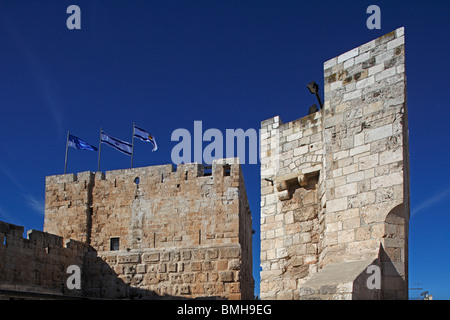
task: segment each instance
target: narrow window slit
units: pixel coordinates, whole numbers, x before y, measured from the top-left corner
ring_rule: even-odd
[[[115,251],[119,250],[120,244],[120,239],[117,237],[113,237],[115,238],[110,238],[110,251]]]

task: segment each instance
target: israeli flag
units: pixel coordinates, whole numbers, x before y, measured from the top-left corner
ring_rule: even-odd
[[[87,143],[81,139],[75,136],[69,134],[68,142],[68,146],[77,149],[82,150],[97,151],[97,148]]]
[[[101,134],[101,142],[106,144],[127,155],[131,156],[132,154],[132,144],[129,143],[118,139],[111,136],[102,131]]]
[[[136,137],[142,140],[143,141],[152,143],[153,147],[152,151],[156,151],[158,149],[157,144],[155,138],[151,134],[144,130],[136,126],[134,126],[134,137]]]

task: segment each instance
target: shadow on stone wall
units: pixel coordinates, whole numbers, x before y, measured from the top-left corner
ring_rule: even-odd
[[[407,240],[408,234],[408,223],[404,203],[401,203],[392,209],[386,217],[385,222],[385,233],[380,250],[379,256],[383,278],[382,288],[383,294],[383,299],[390,300],[408,300],[407,270],[408,264],[407,258],[408,254]]]
[[[208,296],[192,298],[188,295],[173,295],[163,292],[159,292],[149,289],[144,286],[140,286],[142,279],[145,275],[135,273],[136,263],[124,264],[125,275],[118,275],[108,263],[103,258],[98,256],[96,250],[90,247],[88,252],[85,256],[83,263],[82,274],[82,286],[79,294],[82,298],[93,299],[113,299],[136,300],[222,300],[225,298],[218,296]],[[174,286],[180,286],[177,284],[171,284]]]
[[[382,246],[380,249],[381,271],[382,275],[381,294],[383,300],[408,300],[408,287],[404,275],[399,274],[397,270],[398,264],[392,261],[389,256],[386,252]]]
[[[401,274],[397,273],[396,263],[392,261],[380,242],[378,256],[370,259],[328,264],[310,279],[304,283],[299,292],[301,300],[378,300],[407,299],[403,294],[407,289],[405,281]]]
[[[108,254],[100,255],[96,250],[84,243],[70,240],[63,244],[63,238],[49,233],[35,230],[28,231],[27,238],[23,237],[24,227],[14,225],[0,221],[0,287],[0,300],[9,299],[36,299],[43,300],[66,299],[150,299],[154,300],[175,299],[184,300],[193,299],[210,299],[215,300],[224,298],[210,292],[206,292],[203,297],[196,292],[195,296],[191,294],[191,288],[180,281],[183,275],[182,270],[177,274],[172,273],[169,278],[168,273],[172,271],[169,266],[162,272],[161,279],[166,275],[164,285],[156,287],[159,292],[150,289],[151,281],[143,281],[148,274],[144,271],[154,271],[149,269],[137,273],[138,264],[130,258],[134,253],[120,253],[125,259],[112,266],[108,264]],[[69,289],[68,285],[76,276],[76,272],[67,270],[69,266],[78,266],[81,272],[80,279],[80,289]],[[221,281],[226,279],[217,278],[215,283],[208,283],[209,287],[224,285]],[[239,252],[227,247],[224,251],[237,256]],[[235,280],[238,271],[226,271],[225,276],[235,272]],[[189,279],[195,284],[193,279]],[[231,287],[232,283],[227,284]]]
[[[385,219],[384,224],[384,236],[381,240],[378,254],[378,258],[374,263],[380,268],[381,274],[381,290],[367,289],[367,279],[372,275],[365,272],[361,273],[354,282],[354,288],[353,295],[354,299],[371,299],[394,300],[408,300],[408,288],[406,276],[407,261],[405,261],[407,254],[407,240],[407,223],[405,223],[405,205],[402,203],[390,210]]]
[[[353,282],[352,300],[390,300],[407,299],[407,297],[403,296],[405,289],[407,292],[407,287],[404,278],[397,271],[394,263],[386,252],[382,244],[380,244],[379,255],[378,259],[376,259],[361,272]],[[376,271],[373,269],[369,269],[371,265],[379,268],[379,279],[377,279]],[[379,287],[375,287],[378,281]]]

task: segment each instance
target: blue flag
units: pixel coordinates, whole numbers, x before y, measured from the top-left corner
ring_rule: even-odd
[[[87,143],[81,139],[75,136],[69,134],[68,142],[68,146],[71,147],[81,150],[97,151],[97,148]]]
[[[156,151],[158,149],[155,138],[151,134],[144,130],[136,126],[134,126],[134,137],[136,137],[142,140],[143,141],[152,143],[153,147],[152,151]]]

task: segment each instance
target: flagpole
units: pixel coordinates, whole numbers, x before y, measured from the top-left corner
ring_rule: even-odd
[[[100,128],[99,146],[98,150],[99,148],[98,164],[98,168],[97,172],[100,172],[100,168],[101,152],[101,142],[102,132],[102,128]]]
[[[65,161],[64,174],[68,173],[67,172],[67,168],[68,152],[68,145],[69,135],[69,131],[68,129],[66,143],[65,157]]]
[[[135,127],[135,123],[133,122],[132,140],[132,147],[131,162],[131,167],[129,168],[133,168],[133,164],[134,148],[134,139]]]

